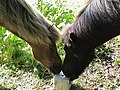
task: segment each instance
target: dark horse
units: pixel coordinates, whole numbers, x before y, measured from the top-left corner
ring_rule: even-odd
[[[58,30],[55,26],[54,27],[50,21],[49,21],[38,11],[28,2],[26,2],[30,0],[0,0],[0,25],[6,27],[8,30],[16,35],[27,42],[32,48],[32,51],[35,58],[37,60],[50,70],[52,73],[57,74],[61,71],[61,69],[62,65],[61,60],[57,52],[56,46],[55,44],[57,40],[58,40],[60,35],[59,34]]]
[[[63,31],[63,40],[65,44],[65,47],[64,47],[66,54],[63,66],[63,70],[64,74],[68,77],[70,77],[70,80],[72,80],[76,79],[80,75],[93,59],[94,57],[94,49],[98,46],[111,39],[116,36],[120,34],[120,0],[90,0],[86,6],[77,17],[73,24],[64,30]]]

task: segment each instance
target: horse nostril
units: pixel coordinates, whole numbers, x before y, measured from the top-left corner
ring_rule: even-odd
[[[64,75],[69,78],[70,76],[70,72],[72,71],[68,71],[70,70],[66,68],[68,67],[64,67],[63,70]]]

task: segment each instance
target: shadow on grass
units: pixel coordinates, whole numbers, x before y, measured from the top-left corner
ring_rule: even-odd
[[[0,90],[10,90],[12,89],[4,88],[0,88]]]
[[[3,87],[5,86],[0,85],[0,90],[12,90],[8,88]]]
[[[70,89],[71,90],[86,90],[82,87],[74,84],[73,83]]]

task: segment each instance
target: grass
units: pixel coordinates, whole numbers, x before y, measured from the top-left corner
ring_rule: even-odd
[[[29,72],[25,72],[21,70],[15,71],[17,72],[13,72],[10,70],[6,70],[2,69],[1,71],[0,69],[0,82],[1,80],[0,85],[1,85],[0,89],[1,87],[2,89],[6,87],[9,88],[11,89],[9,90],[16,90],[14,89],[19,90],[45,90],[47,88],[49,87],[44,87],[49,80],[50,83],[50,79],[41,79],[38,77],[39,76]]]
[[[48,90],[52,88],[52,84],[53,84],[51,81],[52,75],[46,68],[41,65],[31,57],[30,50],[30,48],[22,48],[24,47],[28,47],[24,41],[19,40],[18,37],[12,35],[5,39],[6,33],[4,29],[5,28],[1,28],[0,33],[0,65],[0,90],[16,90]],[[96,58],[89,66],[81,76],[77,79],[72,82],[76,85],[74,86],[82,87],[86,90],[97,90],[101,89],[108,90],[114,90],[120,87],[120,69],[119,71],[120,65],[120,54],[119,56],[120,50],[120,36],[109,41],[105,44],[96,49]],[[60,25],[60,22],[65,22],[64,23],[63,25],[69,22],[72,22],[74,18],[74,12],[72,12],[68,10],[66,11],[63,6],[59,9],[59,7],[53,6],[51,5],[53,4],[48,4],[48,7],[44,6],[44,4],[42,4],[43,6],[42,10],[47,12],[41,12],[44,14],[53,22],[55,22],[55,25],[59,27],[59,28],[64,27]],[[59,54],[62,60],[64,59],[65,55],[63,48],[64,45],[61,43],[60,42],[57,46]],[[60,16],[58,16],[58,11],[60,11]],[[60,21],[59,18],[63,19]],[[67,18],[66,20],[64,19]]]
[[[119,41],[117,42],[116,43],[116,39],[114,39],[107,42],[107,47],[112,48],[113,52],[107,52],[108,50],[105,52],[103,52],[107,54],[105,55],[112,55],[109,57],[115,57],[109,59],[109,60],[103,56],[105,58],[97,58],[91,62],[91,64],[86,69],[84,73],[77,79],[73,81],[73,83],[75,86],[79,86],[76,88],[80,88],[82,87],[84,89],[76,89],[79,90],[100,90],[98,89],[107,90],[115,90],[120,87],[120,68],[119,70],[120,66],[119,64],[116,64],[116,61],[114,61],[114,58],[119,58],[117,55],[117,52],[114,52],[117,47],[119,47],[118,45]],[[1,66],[0,69],[0,90],[6,90],[3,88],[7,88],[11,90],[31,90],[49,90],[51,89],[53,84],[51,80],[52,76],[53,75],[49,72],[43,67],[44,68],[43,71],[39,71],[41,72],[40,74],[37,69],[38,68],[34,69],[34,72],[27,71],[27,69],[18,69],[15,71],[11,69],[5,69],[4,66]],[[111,44],[114,43],[115,42],[114,48]],[[64,49],[62,48],[60,48],[60,51]],[[41,76],[42,77],[39,77],[39,73]],[[118,59],[117,63],[118,63],[119,59]],[[100,55],[99,52],[98,55]],[[64,52],[59,52],[62,53]],[[26,66],[25,68],[27,68]],[[59,49],[59,46],[58,47]],[[114,53],[116,54],[113,54]]]

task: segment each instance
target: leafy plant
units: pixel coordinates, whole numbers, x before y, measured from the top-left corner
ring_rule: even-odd
[[[3,66],[4,69],[10,69],[14,71],[19,70],[17,69],[22,70],[32,72],[34,73],[35,68],[39,70],[37,72],[41,71],[42,72],[46,69],[42,66],[35,60],[33,58],[30,52],[30,48],[27,43],[11,33],[7,31],[6,30],[4,27],[0,27],[0,65]],[[40,77],[42,76],[41,74]],[[42,69],[44,68],[44,70]]]
[[[102,59],[100,60],[104,59],[108,59],[110,57],[107,56],[108,54],[113,52],[113,49],[108,47],[107,46],[103,44],[103,45],[100,46],[95,49],[95,56],[97,59],[95,60],[99,60]]]
[[[72,10],[65,8],[65,4],[64,6],[65,1],[63,0],[61,0],[61,3],[59,3],[59,0],[55,0],[57,1],[54,3],[47,2],[42,0],[37,0],[39,1],[38,4],[38,8],[39,8],[41,13],[42,13],[51,21],[60,29],[65,25],[65,24],[70,23],[74,20],[74,14],[73,10]]]
[[[114,59],[117,64],[120,64],[120,58],[116,58]]]

